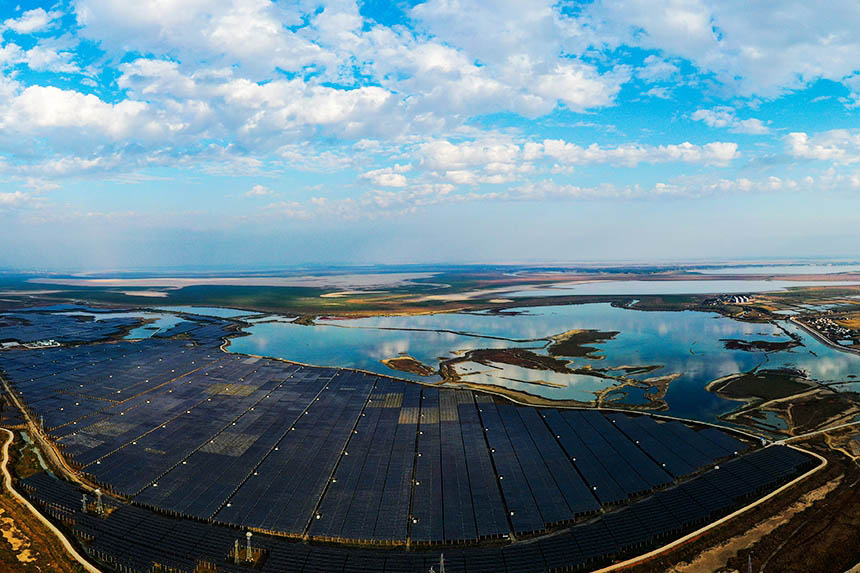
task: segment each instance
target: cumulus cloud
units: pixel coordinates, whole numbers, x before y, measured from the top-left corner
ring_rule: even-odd
[[[648,82],[666,81],[671,79],[680,73],[679,67],[674,63],[661,57],[652,54],[645,58],[642,66],[636,69],[636,76]]]
[[[250,198],[257,197],[273,195],[274,191],[267,187],[259,184],[255,185],[243,195]]]
[[[857,130],[837,129],[820,133],[810,137],[806,132],[794,132],[787,135],[785,140],[789,153],[798,158],[828,161],[845,164],[860,162],[860,134]]]
[[[112,138],[120,138],[129,135],[134,127],[140,127],[140,121],[148,108],[146,103],[128,100],[114,104],[103,101],[93,95],[54,87],[30,86],[7,102],[0,104],[0,128],[10,131],[24,133],[36,131],[48,132],[53,129],[92,130]]]
[[[860,107],[860,73],[855,73],[843,79],[843,83],[847,86],[850,91],[849,97],[845,99],[847,107],[852,108]]]
[[[128,180],[156,167],[190,168],[219,176],[291,169],[328,173],[350,170],[355,193],[374,191],[353,203],[319,200],[342,214],[357,205],[408,209],[437,200],[464,200],[461,187],[476,195],[487,184],[496,190],[584,171],[579,166],[672,165],[660,171],[729,167],[742,151],[731,141],[689,142],[684,129],[695,122],[734,133],[769,135],[769,121],[746,116],[736,94],[774,97],[822,77],[844,82],[851,92],[846,104],[858,101],[860,48],[855,33],[859,10],[840,0],[829,10],[816,10],[788,0],[784,12],[713,0],[600,0],[570,11],[554,0],[483,2],[479,0],[429,0],[408,8],[402,25],[385,25],[365,18],[356,0],[319,3],[249,0],[77,0],[71,5],[78,23],[49,37],[61,14],[36,9],[2,22],[3,30],[39,34],[38,39],[20,39],[8,32],[0,49],[0,151],[12,158],[6,171],[39,179],[124,173]],[[650,138],[664,127],[650,121],[640,132],[590,136],[589,126],[608,126],[602,110],[631,102],[657,110],[671,107],[659,100],[706,89],[709,103],[677,110],[669,143]],[[802,133],[803,126],[790,126],[795,131],[783,141],[792,156],[851,164],[859,154],[854,132]],[[301,218],[313,209],[285,202],[272,209]],[[92,41],[107,54],[94,62],[78,47]],[[613,180],[611,168],[587,173]],[[20,74],[23,64],[40,74]],[[243,195],[263,196],[254,187]]]
[[[49,26],[56,18],[60,16],[60,12],[47,12],[42,8],[25,11],[19,18],[6,19],[0,26],[0,32],[7,29],[15,32],[19,34],[32,34],[41,31]]]
[[[492,169],[504,170],[516,164],[521,154],[521,147],[517,144],[509,141],[489,139],[457,143],[453,143],[447,140],[435,140],[424,143],[419,146],[419,153],[428,168],[442,170],[459,169],[478,166],[488,166]]]
[[[787,179],[771,176],[763,179],[753,180],[747,178],[729,179],[710,179],[698,177],[680,177],[667,182],[659,182],[650,187],[639,185],[622,186],[611,184],[587,187],[569,184],[558,184],[551,180],[529,183],[513,189],[504,197],[517,200],[560,200],[657,198],[664,197],[692,198],[713,195],[784,192],[810,189],[815,181],[811,177],[801,180]]]
[[[544,159],[550,159],[567,166],[578,165],[610,164],[631,167],[644,163],[652,164],[677,162],[719,166],[726,165],[740,155],[737,144],[733,142],[712,142],[702,145],[696,145],[688,142],[664,145],[626,144],[615,146],[601,146],[597,144],[582,146],[563,140],[546,139],[541,142],[528,141],[523,143],[502,139],[487,139],[455,143],[445,140],[433,140],[420,145],[417,152],[423,167],[446,174],[456,183],[489,182],[475,173],[477,169],[484,175],[506,175],[533,171],[535,162]],[[507,182],[508,177],[495,182]]]
[[[646,91],[644,95],[647,97],[652,97],[662,99],[671,99],[672,93],[670,89],[663,86],[655,86]]]
[[[421,166],[454,183],[472,185],[480,183],[498,184],[513,181],[517,174],[530,172],[534,168],[523,153],[521,144],[502,138],[489,138],[455,143],[446,140],[432,140],[419,145],[417,152]]]
[[[454,114],[471,114],[510,110],[532,117],[548,113],[561,104],[577,112],[611,105],[629,74],[624,66],[602,74],[594,65],[569,57],[564,46],[573,22],[549,2],[531,3],[504,2],[504,6],[464,0],[455,7],[446,2],[426,2],[411,10],[418,28],[389,28],[364,22],[354,1],[333,2],[313,16],[302,11],[303,6],[286,7],[264,0],[182,0],[146,0],[130,3],[113,0],[78,0],[76,10],[83,34],[120,54],[128,50],[175,57],[184,63],[201,62],[226,68],[237,65],[250,82],[275,79],[281,70],[296,72],[299,78],[312,84],[324,79],[348,86],[362,83],[355,71],[374,77],[373,83],[408,100],[408,113],[424,127],[463,121]],[[126,76],[130,76],[142,66],[125,65]],[[155,94],[159,82],[149,81],[148,91]],[[149,70],[145,72],[174,73],[169,69]],[[470,24],[462,15],[475,13]]]
[[[800,88],[820,78],[838,81],[855,72],[860,56],[860,38],[856,33],[860,20],[860,13],[854,0],[832,0],[824,10],[820,5],[802,0],[782,0],[776,10],[772,4],[717,0],[614,0],[593,3],[587,10],[590,20],[595,23],[596,40],[609,38],[613,43],[634,45],[687,59],[702,71],[713,74],[726,86],[742,95],[778,96],[786,91]]]
[[[366,86],[350,89],[341,89],[309,83],[300,78],[258,82],[235,76],[232,70],[224,68],[202,70],[190,73],[183,72],[176,61],[139,59],[119,66],[122,74],[118,80],[119,85],[138,97],[161,105],[166,118],[175,124],[187,123],[195,112],[200,124],[195,131],[214,130],[222,135],[239,139],[251,145],[271,148],[291,140],[303,139],[319,130],[348,139],[398,130],[399,101],[392,93],[378,86]],[[184,108],[176,102],[184,101]]]
[[[304,219],[321,218],[335,218],[349,220],[363,219],[416,213],[425,208],[441,204],[468,201],[473,196],[457,194],[453,185],[444,183],[413,185],[403,190],[375,189],[354,197],[338,198],[314,197],[305,203],[293,202],[283,202],[270,204],[261,214],[265,217],[278,217]]]
[[[13,192],[0,192],[0,207],[4,207],[14,206],[22,204],[30,199],[29,195],[20,191],[15,191]]]
[[[78,66],[72,61],[74,57],[74,53],[70,51],[58,49],[52,46],[43,44],[39,44],[23,53],[20,60],[26,63],[32,70],[39,71],[47,71],[59,73],[70,73],[80,71]]]
[[[660,163],[675,162],[696,163],[710,165],[725,165],[740,155],[737,144],[732,142],[713,142],[702,145],[696,145],[688,142],[658,146],[634,144],[626,144],[613,147],[602,147],[596,144],[585,147],[561,140],[544,140],[540,149],[534,148],[532,152],[556,159],[566,164],[587,164],[610,163],[632,167],[642,163]]]
[[[60,188],[60,185],[54,182],[48,181],[41,179],[33,177],[27,177],[25,185],[28,188],[38,192],[51,191],[55,190]]]
[[[567,64],[558,64],[551,70],[537,77],[535,92],[553,101],[560,101],[569,109],[576,111],[582,111],[592,108],[611,105],[620,88],[629,78],[629,71],[622,67],[610,74],[599,75],[594,67],[576,62]]]
[[[301,70],[305,66],[318,64],[330,60],[323,50],[312,42],[291,31],[289,27],[301,24],[301,12],[296,8],[288,9],[267,0],[138,0],[131,2],[124,0],[78,0],[75,4],[76,15],[85,35],[98,41],[105,47],[120,53],[128,51],[159,54],[172,53],[194,60],[217,60],[228,65],[240,63],[249,71],[266,75],[276,67],[289,71]]]
[[[303,204],[293,201],[279,201],[279,202],[269,204],[265,209],[266,215],[292,219],[309,219],[312,215]]]
[[[361,178],[369,181],[375,185],[385,187],[405,187],[408,182],[404,174],[412,168],[408,165],[402,165],[396,164],[395,166],[373,170],[363,173]]]
[[[699,109],[690,116],[695,121],[701,121],[711,127],[722,128],[726,128],[735,133],[756,134],[765,134],[769,132],[767,126],[760,120],[755,118],[739,119],[736,115],[736,111],[732,108],[725,106],[721,106],[711,109]]]
[[[315,197],[306,202],[283,202],[270,204],[260,214],[265,217],[304,219],[336,218],[349,220],[372,219],[419,213],[433,206],[470,203],[523,202],[560,202],[612,200],[657,200],[662,198],[689,199],[711,196],[787,193],[815,190],[829,190],[845,186],[860,188],[860,176],[782,178],[774,176],[752,179],[743,177],[734,179],[703,176],[682,176],[649,185],[621,185],[609,183],[589,186],[557,182],[551,179],[514,185],[504,189],[479,192],[471,190],[464,192],[449,184],[427,184],[413,186],[405,190],[372,190],[356,197],[338,198]]]

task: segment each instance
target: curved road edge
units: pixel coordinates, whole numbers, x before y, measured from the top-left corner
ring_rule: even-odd
[[[7,436],[2,448],[2,462],[0,466],[3,475],[4,487],[11,495],[15,499],[29,510],[41,523],[55,535],[69,555],[77,561],[84,569],[90,573],[101,573],[101,571],[93,565],[83,556],[78,551],[65,535],[32,504],[22,495],[13,488],[12,477],[8,469],[9,451],[9,447],[14,438],[13,432],[5,428],[0,428]]]
[[[860,350],[853,348],[842,346],[834,342],[812,327],[792,316],[787,320],[811,335],[826,346],[841,351],[852,354],[860,354]]]
[[[726,516],[695,531],[648,553],[629,559],[595,571],[595,573],[605,573],[622,570],[643,563],[679,547],[710,531],[771,499],[784,491],[805,480],[828,465],[828,461],[817,453],[792,445],[786,446],[813,456],[822,461],[819,465],[766,495]]]

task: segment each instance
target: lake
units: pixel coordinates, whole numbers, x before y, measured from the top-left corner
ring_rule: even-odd
[[[584,283],[559,284],[556,286],[522,290],[497,295],[512,298],[581,295],[650,295],[673,294],[731,294],[764,292],[784,290],[791,287],[842,286],[859,285],[859,281],[798,281],[776,280],[742,280],[676,280],[654,281],[628,280],[622,281],[599,281]]]
[[[785,265],[759,265],[737,266],[708,269],[698,269],[692,272],[703,274],[745,274],[768,275],[793,274],[799,275],[810,274],[831,274],[851,272],[860,272],[860,264],[852,263],[834,263],[832,264],[807,264]]]
[[[525,347],[545,356],[548,337],[574,329],[591,329],[620,332],[613,340],[587,345],[599,348],[600,357],[575,358],[570,361],[574,368],[591,367],[605,371],[623,366],[660,366],[650,373],[629,375],[636,380],[675,374],[681,375],[671,384],[665,397],[671,415],[708,421],[739,406],[704,389],[708,382],[723,376],[760,367],[771,368],[790,367],[806,371],[811,379],[823,382],[848,382],[838,387],[843,390],[860,390],[860,382],[847,379],[848,374],[860,375],[860,357],[831,348],[787,322],[780,325],[800,337],[803,346],[788,350],[766,353],[726,349],[721,339],[788,341],[788,336],[775,325],[742,323],[716,314],[690,311],[678,312],[637,311],[604,304],[534,307],[501,314],[484,312],[417,316],[378,317],[344,320],[319,320],[317,326],[304,326],[282,321],[257,323],[245,329],[251,335],[231,340],[230,351],[278,357],[310,364],[349,367],[422,381],[439,381],[438,376],[426,377],[390,369],[380,361],[406,354],[436,369],[441,360],[456,357],[471,349]],[[559,373],[499,364],[488,366],[466,361],[456,366],[463,379],[521,390],[550,399],[589,400],[594,392],[613,385],[615,381],[590,375]],[[629,391],[620,404],[642,403],[642,391]],[[554,385],[535,384],[536,380]]]

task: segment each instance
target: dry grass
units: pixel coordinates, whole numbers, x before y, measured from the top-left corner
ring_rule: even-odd
[[[836,320],[837,324],[847,328],[856,329],[860,329],[860,312],[856,313],[851,313],[844,316],[846,317]]]

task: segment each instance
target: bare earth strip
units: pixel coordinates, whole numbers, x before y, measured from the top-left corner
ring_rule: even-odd
[[[596,573],[606,573],[626,569],[658,557],[669,552],[674,549],[694,540],[707,532],[724,524],[746,512],[762,504],[821,470],[825,468],[828,464],[827,460],[821,456],[811,451],[799,448],[795,448],[819,459],[821,463],[814,468],[761,498],[746,506],[706,526],[653,551],[599,570]]]
[[[0,467],[2,470],[5,490],[19,503],[32,513],[60,542],[69,555],[73,558],[87,571],[91,573],[100,573],[100,570],[94,566],[79,553],[65,535],[51,522],[34,507],[30,502],[14,489],[11,475],[8,470],[9,452],[9,447],[13,440],[14,436],[13,432],[4,428],[0,428],[6,435],[6,440],[2,448],[2,460]]]
[[[128,279],[122,278],[34,278],[27,281],[34,283],[73,286],[100,287],[143,287],[176,288],[200,285],[237,286],[307,287],[346,287],[397,286],[413,280],[430,278],[436,274],[429,272],[419,273],[388,273],[317,276],[312,275],[292,277],[261,277],[257,276],[241,277],[161,277]]]
[[[701,553],[692,561],[688,563],[681,563],[669,570],[674,573],[694,573],[702,571],[718,571],[725,567],[730,559],[736,556],[740,551],[754,546],[758,541],[772,532],[778,527],[789,522],[794,515],[802,512],[808,508],[816,501],[822,499],[839,485],[842,480],[842,475],[805,494],[795,503],[783,511],[759,523],[741,535],[730,538],[723,543]]]

